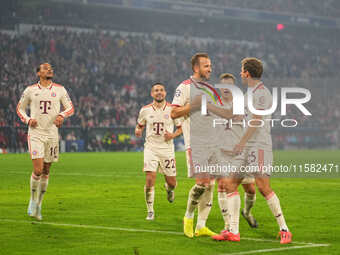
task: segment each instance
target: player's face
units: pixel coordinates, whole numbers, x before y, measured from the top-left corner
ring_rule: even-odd
[[[248,81],[250,77],[250,75],[248,71],[245,71],[243,66],[242,64],[240,75],[242,80],[242,84],[247,85],[248,83]]]
[[[197,69],[196,69],[201,79],[209,80],[212,70],[211,61],[209,58],[202,57],[200,58],[199,59],[199,65],[197,65]]]
[[[226,98],[225,99],[231,96],[232,95],[230,90],[226,88],[221,88],[220,90],[222,98]],[[222,79],[221,82],[223,84],[230,84],[234,85],[235,84],[233,79],[229,78],[227,79]]]
[[[151,93],[152,98],[157,102],[160,103],[164,101],[166,96],[166,92],[164,86],[160,85],[156,85],[154,86],[153,87]]]
[[[51,65],[47,63],[45,63],[40,65],[40,72],[39,70],[38,75],[40,78],[47,79],[52,79],[54,74],[53,70]]]

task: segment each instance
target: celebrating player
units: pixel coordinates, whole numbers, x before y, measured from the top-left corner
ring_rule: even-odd
[[[146,135],[144,147],[144,167],[143,169],[146,175],[146,184],[144,188],[145,198],[148,213],[146,219],[149,220],[153,220],[155,215],[153,206],[155,193],[154,187],[156,178],[156,171],[159,170],[165,177],[165,183],[164,185],[167,192],[167,198],[170,203],[174,202],[174,190],[176,186],[176,165],[173,139],[182,134],[182,130],[179,120],[173,120],[171,117],[171,105],[165,101],[166,95],[165,85],[156,82],[151,89],[151,96],[154,102],[143,107],[140,111],[135,132],[136,137],[141,137],[144,129],[146,126]],[[173,134],[174,126],[175,124],[177,128]]]
[[[263,68],[262,62],[255,58],[246,58],[242,60],[241,76],[242,82],[250,88],[245,96],[245,101],[246,119],[247,123],[251,122],[252,125],[247,127],[245,132],[238,144],[233,147],[233,154],[246,157],[248,169],[250,169],[255,178],[256,185],[262,195],[266,198],[268,205],[276,219],[280,229],[279,233],[281,237],[281,244],[291,243],[292,234],[289,231],[282,212],[279,199],[271,188],[270,183],[270,172],[264,170],[270,168],[273,160],[272,147],[272,143],[270,131],[270,125],[268,121],[264,121],[264,127],[259,127],[264,119],[271,119],[270,115],[263,116],[254,114],[249,110],[248,97],[248,93],[252,93],[252,104],[255,109],[260,110],[265,110],[270,108],[272,104],[272,96],[270,92],[264,85],[261,79]],[[242,173],[237,173],[236,175],[226,179],[226,183],[225,187],[227,191],[227,208],[230,218],[230,223],[229,230],[223,230],[219,235],[213,236],[213,239],[219,240],[240,241],[239,226],[240,196],[236,190],[242,179]]]
[[[191,140],[190,121],[193,112],[200,106],[194,102],[190,102],[190,97],[195,94],[194,91],[198,91],[200,89],[208,89],[209,85],[203,82],[209,79],[212,70],[210,57],[205,53],[196,53],[191,60],[193,74],[190,78],[184,81],[177,87],[172,104],[174,107],[171,113],[172,118],[176,118],[185,117],[182,126],[186,150],[186,156],[188,172],[188,177],[195,177],[196,183],[191,189],[189,193],[186,212],[184,218],[184,234],[191,239],[194,235],[193,226],[194,211],[198,206],[198,215],[197,224],[195,230],[195,236],[211,236],[216,234],[205,226],[212,204],[214,183],[214,179],[209,176],[200,176],[194,174],[194,164],[192,156],[192,142],[196,142],[200,139]],[[210,156],[205,149],[199,145],[195,148],[201,148],[202,162],[206,162]],[[210,128],[208,124],[199,126],[203,128],[205,127]]]
[[[244,165],[245,163],[243,158],[239,156],[233,157],[232,152],[234,147],[240,140],[244,132],[244,129],[241,123],[235,120],[234,124],[231,120],[227,121],[232,111],[224,111],[225,109],[232,110],[232,103],[233,97],[231,91],[226,88],[220,89],[223,106],[221,107],[217,107],[213,104],[209,104],[208,108],[211,113],[223,118],[223,125],[217,125],[216,128],[218,129],[217,134],[219,141],[218,146],[219,150],[217,151],[216,160],[219,164],[227,167],[229,166]],[[258,224],[250,211],[256,200],[255,180],[253,176],[246,176],[241,183],[245,191],[244,202],[244,209],[242,210],[242,214],[252,228],[257,228]],[[225,223],[225,229],[229,230],[229,223],[227,207],[227,198],[226,179],[229,173],[227,172],[222,172],[217,180],[218,184],[218,201]],[[235,77],[231,74],[225,73],[220,75],[220,82],[226,84],[235,85]]]
[[[70,116],[75,112],[71,101],[66,89],[62,86],[53,82],[52,80],[54,73],[50,64],[44,63],[37,68],[37,74],[40,79],[38,83],[28,87],[25,89],[17,106],[17,113],[21,120],[23,122],[29,126],[28,131],[28,146],[33,164],[33,172],[30,181],[30,186],[31,196],[28,208],[28,215],[39,220],[42,220],[41,208],[43,197],[47,189],[50,169],[52,162],[57,162],[59,155],[59,142],[58,129],[62,126],[64,119]],[[30,118],[25,111],[28,105],[30,109]],[[61,104],[63,105],[64,111],[60,112]]]

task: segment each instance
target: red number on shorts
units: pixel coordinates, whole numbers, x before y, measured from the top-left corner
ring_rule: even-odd
[[[166,166],[164,167],[168,169],[171,168],[175,168],[175,160],[173,159],[169,160],[165,160]],[[172,163],[172,165],[170,168],[170,164]]]
[[[248,156],[248,163],[253,163],[257,160],[256,159],[255,151],[252,151]]]
[[[56,145],[53,149],[53,147],[50,148],[50,156],[55,156],[53,157],[57,158],[57,151],[58,147]]]

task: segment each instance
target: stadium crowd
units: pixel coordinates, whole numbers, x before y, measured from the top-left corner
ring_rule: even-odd
[[[313,0],[277,0],[273,1],[265,0],[259,0],[255,1],[251,0],[245,0],[241,1],[237,0],[189,0],[195,3],[215,5],[227,7],[252,9],[261,10],[279,13],[304,14],[304,15],[317,16],[333,17],[338,18],[340,15],[340,5],[339,1],[335,0],[327,0],[323,1]]]
[[[164,37],[147,34],[123,36],[119,34],[110,34],[98,31],[93,33],[69,31],[65,29],[55,29],[49,30],[36,27],[29,33],[13,36],[0,33],[0,75],[1,79],[0,92],[0,126],[19,127],[21,123],[15,112],[16,105],[22,92],[26,86],[36,82],[35,68],[43,61],[51,63],[55,70],[55,82],[66,85],[76,109],[75,115],[64,123],[65,127],[79,126],[83,128],[112,127],[134,127],[140,107],[150,102],[149,87],[156,81],[165,82],[168,92],[167,100],[172,100],[174,88],[191,73],[190,56],[198,51],[209,52],[212,59],[215,79],[222,72],[230,72],[238,76],[241,59],[246,56],[256,56],[265,62],[265,77],[274,79],[281,78],[293,78],[305,80],[312,78],[333,77],[338,74],[337,67],[340,63],[340,48],[335,46],[325,38],[316,37],[308,44],[308,38],[300,38],[288,33],[286,35],[270,36],[265,34],[259,35],[256,42],[248,44],[215,40],[205,44],[203,41],[179,38],[175,42]],[[313,116],[313,121],[308,120],[303,123],[303,127],[316,127],[321,126],[330,128],[340,121],[340,112],[329,109],[339,109],[339,98],[331,97],[326,104],[316,102],[311,106],[317,111]],[[339,94],[339,88],[330,83],[324,89]],[[290,114],[294,116],[293,110]]]

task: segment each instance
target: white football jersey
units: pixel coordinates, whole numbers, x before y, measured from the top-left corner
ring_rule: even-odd
[[[262,149],[267,150],[272,150],[272,145],[270,121],[266,121],[266,119],[271,119],[271,115],[265,115],[261,117],[263,118],[264,124],[262,127],[258,127],[252,137],[248,141],[247,146],[255,146]],[[257,110],[267,110],[272,106],[273,100],[272,96],[269,90],[264,85],[261,81],[257,86],[255,86],[251,93],[253,93],[252,101],[253,103],[253,107]],[[248,107],[248,91],[245,95],[245,118],[247,122],[246,124],[247,126],[248,121],[252,119],[252,115],[253,115],[250,111]]]
[[[190,103],[190,87],[192,82],[191,79],[186,79],[188,80],[183,81],[177,88],[173,99],[172,106],[176,107],[180,106],[184,106],[185,104]],[[190,121],[189,114],[188,116],[184,116],[182,123],[182,130],[184,138],[185,146],[186,149],[190,148]]]
[[[164,106],[160,108],[155,107],[152,103],[143,107],[140,111],[137,122],[140,127],[146,126],[145,148],[155,149],[165,149],[174,150],[174,146],[173,139],[166,142],[164,138],[165,130],[172,134],[174,131],[174,125],[179,128],[181,125],[180,119],[173,120],[171,117],[171,112],[172,108],[169,103],[165,102]]]
[[[206,115],[202,115],[201,110],[199,110],[189,115],[184,117],[184,120],[182,124],[182,127],[186,149],[194,147],[192,145],[198,146],[202,146],[206,147],[216,146],[216,136],[214,133],[213,124],[213,120],[216,116],[210,114]],[[192,100],[197,96],[201,95],[205,95],[207,99],[207,102],[213,102],[217,93],[215,89],[210,84],[203,82],[197,82],[191,77],[184,81],[177,87],[174,98],[172,104],[174,106],[183,106],[188,103]]]
[[[25,89],[17,105],[17,113],[23,123],[28,124],[29,120],[33,119],[37,120],[37,127],[29,127],[28,135],[43,136],[54,138],[58,137],[58,129],[54,123],[53,123],[58,115],[60,115],[66,118],[74,114],[74,108],[70,98],[65,88],[61,85],[52,82],[48,87],[42,87],[38,81],[38,83],[30,86]],[[30,112],[30,116],[27,115],[26,110],[26,106],[29,106]],[[61,111],[61,104],[64,108],[64,111]]]

